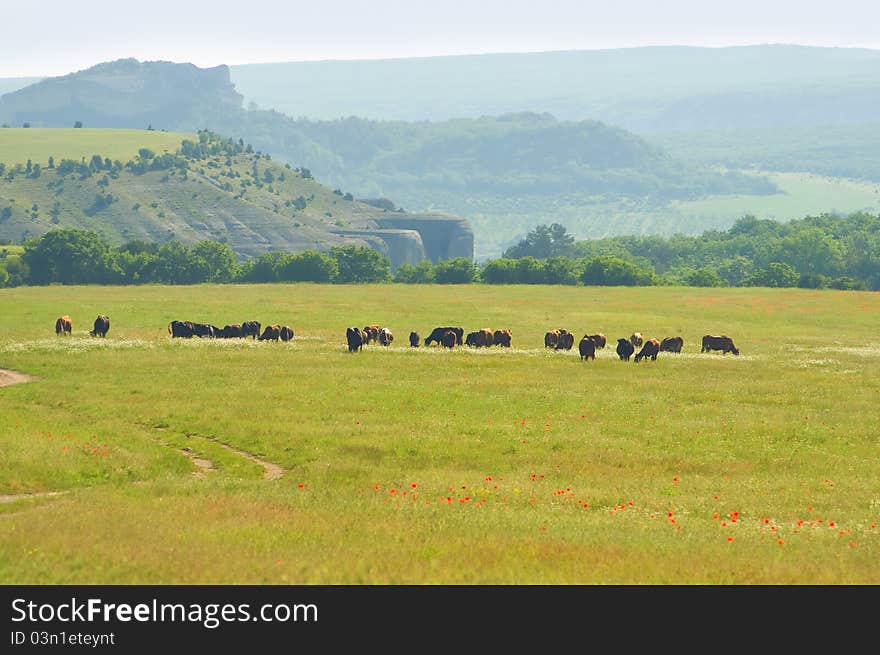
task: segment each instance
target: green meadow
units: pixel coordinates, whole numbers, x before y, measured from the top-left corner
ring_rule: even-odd
[[[54,158],[56,165],[64,158],[78,160],[84,157],[88,160],[96,153],[103,158],[125,162],[135,157],[141,148],[149,148],[159,155],[165,151],[173,153],[179,148],[182,140],[187,138],[198,140],[194,136],[183,133],[152,130],[100,128],[0,128],[0,162],[8,164],[25,164],[29,159],[43,167],[47,166],[49,156]]]
[[[521,286],[318,285],[275,285],[0,288],[0,367],[30,376],[30,382],[0,387],[0,580],[12,584],[880,584],[880,491],[878,293],[786,289],[609,288]],[[171,338],[166,327],[173,318],[222,325],[250,320],[291,325],[297,335],[291,343]],[[512,329],[512,349],[409,348],[408,335],[445,325]],[[683,336],[682,354],[661,353],[656,361],[620,362],[613,351],[617,339],[637,331],[648,337]],[[551,351],[542,346],[546,329],[606,334],[609,345],[586,363],[573,351]],[[348,353],[344,328],[376,323],[394,331],[395,343]],[[700,336],[709,333],[731,335],[742,354],[700,354]],[[112,319],[106,340],[87,335],[98,313]],[[65,313],[74,320],[71,337],[55,337],[54,320]]]

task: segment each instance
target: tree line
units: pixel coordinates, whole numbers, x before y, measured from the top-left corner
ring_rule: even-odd
[[[392,271],[390,261],[375,249],[352,245],[331,248],[328,252],[309,250],[294,253],[271,251],[241,261],[228,244],[207,240],[189,246],[176,240],[160,244],[136,241],[114,248],[97,233],[78,229],[58,229],[26,242],[21,257],[6,263],[0,258],[0,284],[172,284],[268,282],[455,284],[473,283],[626,286],[673,285],[710,287],[733,286],[788,287],[880,290],[880,216],[861,212],[845,216],[826,214],[783,223],[744,216],[726,231],[708,231],[699,236],[625,236],[578,242],[560,224],[539,225],[500,257],[478,264],[465,258],[402,265]]]

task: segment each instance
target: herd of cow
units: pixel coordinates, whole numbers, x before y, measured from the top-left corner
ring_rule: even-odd
[[[436,327],[424,340],[425,347],[435,343],[447,348],[452,348],[463,345],[477,348],[494,346],[511,347],[512,332],[508,329],[493,330],[486,328],[465,334],[462,327]],[[660,352],[681,353],[684,343],[681,336],[665,337],[662,341],[655,338],[644,340],[640,332],[635,332],[628,338],[618,338],[616,350],[618,357],[623,361],[629,361],[631,356],[636,363],[647,357],[655,361]],[[354,352],[373,341],[388,346],[394,340],[390,329],[374,325],[362,328],[350,327],[345,331],[349,352]],[[597,350],[605,348],[607,341],[604,334],[584,334],[578,345],[580,357],[583,361],[595,359]],[[565,329],[560,328],[546,332],[544,340],[545,347],[561,350],[572,350],[575,338],[574,334]],[[701,352],[718,351],[740,355],[731,338],[725,335],[703,335]],[[420,347],[419,333],[412,331],[409,338],[411,347]]]
[[[223,339],[238,338],[250,338],[262,341],[290,341],[294,335],[294,331],[289,326],[277,324],[268,325],[263,328],[259,321],[248,321],[224,326],[223,328],[208,324],[174,320],[168,325],[168,331],[172,338],[191,338],[195,336],[202,338],[219,338]]]
[[[274,324],[263,327],[259,321],[250,321],[218,327],[210,324],[174,320],[167,327],[172,338],[251,338],[263,341],[291,341],[295,332],[287,325]],[[429,346],[435,343],[450,349],[462,345],[476,348],[496,346],[511,347],[512,333],[510,329],[483,329],[465,334],[463,327],[436,327],[424,340],[424,345]],[[616,353],[621,360],[638,362],[646,358],[656,360],[660,352],[681,353],[684,340],[679,336],[644,340],[641,333],[635,332],[630,337],[617,339]],[[389,347],[395,338],[392,331],[386,327],[371,325],[362,328],[350,327],[345,331],[349,352],[355,352],[372,342]],[[585,362],[596,357],[596,351],[605,348],[607,341],[603,333],[583,335],[578,344],[580,358]],[[717,351],[739,355],[739,350],[727,335],[703,335],[701,352]],[[545,332],[544,346],[558,350],[572,350],[574,343],[574,334],[565,329],[559,328]],[[110,327],[110,318],[100,314],[95,320],[90,335],[105,337]],[[56,335],[70,335],[72,331],[72,320],[67,314],[56,319],[55,328]],[[420,335],[414,331],[409,334],[410,347],[420,347]]]

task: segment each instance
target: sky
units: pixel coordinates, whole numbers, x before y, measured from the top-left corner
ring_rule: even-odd
[[[527,52],[637,47],[647,45],[695,45],[712,47],[774,43],[880,49],[880,3],[875,0],[742,0],[723,2],[715,0],[529,0],[308,0],[205,1],[163,0],[133,3],[126,0],[0,0],[0,77],[53,76],[81,70],[101,62],[131,57],[144,61],[160,60],[192,63],[202,67],[251,63],[337,59],[372,59],[500,52]]]

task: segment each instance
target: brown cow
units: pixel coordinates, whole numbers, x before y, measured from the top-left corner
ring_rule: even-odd
[[[662,352],[680,353],[683,346],[683,338],[679,336],[671,337],[664,338],[661,342],[659,350]]]
[[[730,351],[735,355],[741,354],[734,344],[731,338],[725,335],[704,335],[702,338],[702,347],[701,352],[707,352],[713,350],[721,350],[723,355]]]
[[[291,341],[294,336],[294,332],[293,329],[286,325],[281,327],[279,334],[281,341],[287,342]]]
[[[584,335],[579,344],[579,353],[582,360],[586,361],[591,358],[595,360],[596,341],[589,335]]]
[[[226,339],[231,338],[244,338],[243,326],[240,324],[233,324],[231,325],[225,325],[220,332],[219,336]]]
[[[278,341],[280,338],[281,329],[281,325],[275,324],[277,325],[269,325],[264,328],[263,333],[259,336],[258,340],[262,341],[267,340],[271,340]]]
[[[494,332],[493,337],[493,341],[494,345],[498,345],[504,347],[511,347],[512,331],[509,329],[499,329]]]
[[[644,342],[644,345],[640,351],[635,355],[634,360],[636,363],[645,357],[649,357],[653,360],[656,360],[660,349],[660,342],[655,337]]]
[[[599,334],[589,335],[592,340],[593,340],[595,344],[597,349],[604,349],[607,341],[605,335],[601,333],[597,333]]]
[[[635,332],[630,336],[630,341],[634,348],[640,348],[643,344],[643,335],[639,332]]]
[[[55,326],[56,335],[70,335],[72,332],[72,323],[71,318],[67,315],[59,317],[56,321]]]
[[[544,341],[545,347],[550,348],[556,348],[560,334],[560,329],[555,329],[549,331],[545,333]]]
[[[479,330],[479,341],[481,346],[488,347],[492,346],[494,343],[494,333],[491,329],[486,328]]]
[[[95,320],[93,326],[93,330],[88,333],[92,336],[98,336],[105,337],[110,327],[110,319],[105,315],[100,315]]]
[[[419,347],[420,337],[418,333],[414,331],[412,331],[409,336],[410,346],[415,348]]]
[[[362,332],[366,337],[364,343],[374,342],[378,340],[380,329],[380,325],[370,325],[363,328]]]
[[[452,330],[446,330],[441,337],[441,346],[448,348],[453,348],[458,342],[457,334]]]

